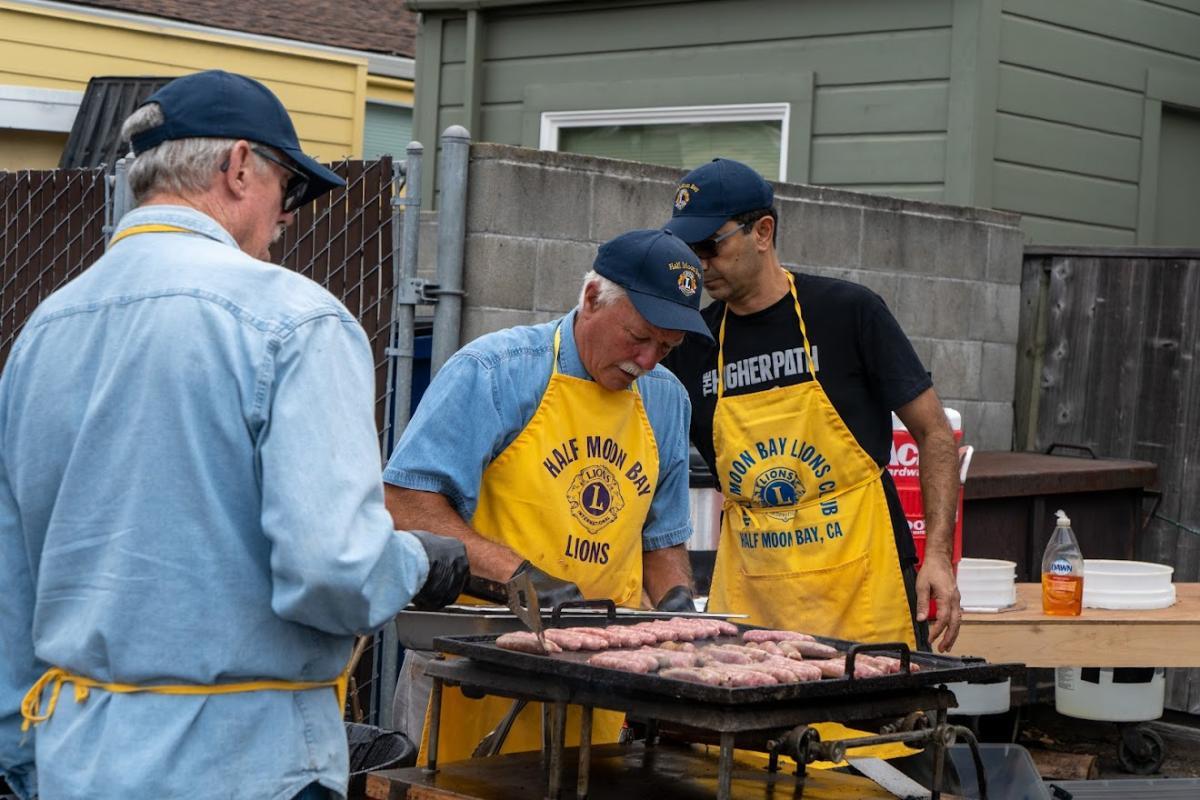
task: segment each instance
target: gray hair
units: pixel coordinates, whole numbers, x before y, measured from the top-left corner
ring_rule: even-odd
[[[579,306],[583,305],[589,285],[596,284],[598,289],[597,305],[601,307],[609,305],[627,296],[625,290],[617,284],[594,270],[590,270],[584,275],[579,298]]]
[[[137,155],[128,171],[129,186],[137,202],[142,204],[150,195],[160,192],[182,195],[202,192],[208,188],[219,165],[237,140],[221,138],[189,138],[165,141]],[[122,141],[131,141],[133,136],[161,125],[166,120],[158,103],[149,103],[134,111],[123,123],[121,134]],[[259,157],[253,160],[258,170],[265,170],[266,166]]]

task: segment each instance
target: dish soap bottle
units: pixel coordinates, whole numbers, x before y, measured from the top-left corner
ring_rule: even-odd
[[[1060,510],[1056,512],[1057,524],[1045,550],[1042,562],[1042,596],[1044,614],[1058,616],[1077,616],[1081,614],[1083,591],[1083,560],[1079,546],[1071,527],[1070,519]]]

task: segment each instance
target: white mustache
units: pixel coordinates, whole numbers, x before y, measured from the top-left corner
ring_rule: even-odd
[[[617,365],[619,368],[635,376],[635,378],[640,377],[646,374],[646,370],[644,370],[632,362],[625,361],[627,362],[622,362]]]

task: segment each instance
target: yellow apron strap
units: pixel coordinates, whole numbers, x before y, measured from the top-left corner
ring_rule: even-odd
[[[806,327],[799,303],[793,275],[790,271],[784,270],[789,283],[789,290],[791,294],[801,333],[803,347],[807,361],[808,370],[813,380],[819,382],[812,357],[810,345],[806,331]],[[728,310],[727,304],[723,310],[718,337],[718,349],[717,364],[718,368],[717,383],[717,400],[723,399],[724,391],[724,359],[723,348]]]
[[[190,229],[178,226],[166,224],[145,224],[141,225],[132,226],[121,231],[112,237],[109,243],[110,247],[123,239],[136,235],[144,233],[196,233]]]
[[[92,687],[117,694],[147,693],[178,695],[211,695],[241,693],[256,691],[302,691],[327,688],[334,688],[339,710],[344,709],[348,687],[350,662],[346,667],[336,678],[326,681],[304,681],[262,680],[210,685],[191,684],[137,685],[99,681],[72,673],[59,667],[51,667],[39,678],[23,698],[21,709],[23,718],[22,731],[47,720],[53,715],[64,683],[73,683],[75,702],[80,703],[86,700]],[[41,708],[43,693],[48,685],[52,686],[49,700],[43,712]]]

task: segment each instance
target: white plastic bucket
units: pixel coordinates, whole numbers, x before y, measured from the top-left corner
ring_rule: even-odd
[[[1011,681],[1007,679],[998,683],[986,684],[975,684],[963,682],[948,683],[945,687],[954,693],[958,704],[957,708],[948,710],[951,715],[971,716],[1004,713],[1010,709]]]
[[[1007,560],[964,558],[958,563],[957,574],[957,583],[961,597],[961,605],[965,608],[1005,608],[1016,603],[1015,575],[1016,563]]]
[[[1162,716],[1165,694],[1165,668],[1095,668],[1061,667],[1056,669],[1056,686],[1055,703],[1057,712],[1076,718],[1101,721],[1134,722],[1157,719]]]
[[[1175,585],[1171,582],[1173,567],[1147,562],[1116,560],[1084,559],[1084,584],[1083,605],[1090,608],[1113,609],[1148,609],[1165,608],[1174,604],[1176,597]]]

